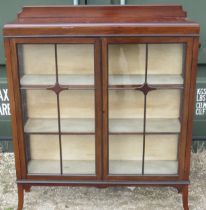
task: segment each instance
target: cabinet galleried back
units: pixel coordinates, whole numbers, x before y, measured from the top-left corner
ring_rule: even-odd
[[[24,7],[16,21],[4,26],[4,37],[12,117],[13,135],[19,201],[18,210],[23,208],[24,191],[30,191],[31,186],[41,185],[82,186],[95,186],[99,187],[116,186],[171,186],[176,188],[182,193],[184,210],[188,209],[188,193],[191,145],[197,56],[199,41],[199,25],[187,19],[186,14],[179,5],[149,5],[145,6],[62,6]]]

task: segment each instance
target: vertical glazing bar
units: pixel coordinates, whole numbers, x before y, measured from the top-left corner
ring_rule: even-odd
[[[57,44],[55,44],[55,70],[56,80],[56,84],[57,86],[59,82],[58,75],[58,66],[57,53]]]
[[[186,44],[182,44],[183,51],[182,58],[183,59],[182,66],[182,77],[185,78],[185,75],[186,71],[185,73],[186,65],[186,61],[185,63],[186,59]],[[183,103],[184,91],[183,92],[184,88],[183,88],[183,90],[181,90],[180,101],[179,114],[179,118],[182,125],[183,108]],[[183,83],[183,87],[184,87],[185,83],[185,80]]]
[[[142,161],[142,175],[144,175],[144,171],[145,159],[145,140],[146,124],[146,112],[147,96],[147,92],[148,91],[144,92],[144,115],[143,130],[143,146]],[[147,84],[147,79],[148,63],[148,44],[146,44],[146,54],[145,69],[145,84]]]
[[[102,134],[103,141],[102,139],[103,146],[102,153],[103,173],[103,177],[105,177],[106,178],[109,174],[109,132],[109,115],[108,94],[109,90],[108,89],[108,65],[109,56],[108,51],[109,46],[107,38],[103,38],[101,39],[102,43],[102,61],[101,59],[102,67],[102,78],[103,76],[102,83],[102,95],[104,96],[103,99],[102,103],[103,113],[103,122],[102,127],[104,132],[102,133],[103,135]]]
[[[101,40],[95,40],[94,49],[94,75],[95,81],[94,85],[95,97],[95,153],[96,153],[95,157],[96,167],[95,166],[96,176],[99,178],[97,179],[102,179],[103,177],[103,163],[102,144],[102,120],[101,122],[103,110],[102,109],[102,89],[101,91],[102,85],[102,80],[101,82],[102,77],[100,77],[101,73],[101,65],[102,51]]]
[[[60,158],[60,172],[62,176],[63,173],[62,158],[62,148],[61,133],[61,128],[60,109],[59,94],[61,92],[57,91],[56,93],[57,97],[57,102],[58,118],[58,126],[59,142]],[[57,44],[55,44],[55,60],[56,76],[56,86],[59,85],[58,76],[58,67],[57,52]]]
[[[61,133],[61,128],[60,113],[60,108],[59,97],[59,93],[57,93],[57,100],[58,114],[58,123],[59,137],[59,143],[60,157],[60,166],[61,176],[63,174],[63,170],[62,157],[62,148]]]
[[[145,68],[145,84],[147,84],[147,80],[148,74],[147,76],[148,72],[148,45],[146,42],[146,55]]]

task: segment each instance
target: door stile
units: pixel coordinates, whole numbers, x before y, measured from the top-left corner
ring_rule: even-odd
[[[109,154],[108,134],[108,52],[107,39],[105,38],[103,39],[102,40],[102,77],[103,83],[102,81],[103,95],[103,145],[102,143],[103,149],[103,179],[107,179],[108,178],[108,174],[109,158],[108,159]]]
[[[185,41],[186,46],[185,55],[185,64],[183,73],[184,77],[184,90],[182,94],[182,102],[181,106],[182,122],[181,130],[179,138],[178,153],[178,161],[179,159],[178,169],[179,179],[181,180],[186,178],[184,178],[185,158],[185,150],[187,142],[187,125],[188,121],[189,109],[190,104],[189,102],[190,80],[192,79],[191,76],[191,70],[192,54],[192,50],[193,40],[191,37],[186,43]]]
[[[102,74],[101,67],[101,42],[98,38],[97,40],[96,38],[94,48],[95,46],[94,55],[94,63],[95,87],[95,140],[95,148],[96,156],[95,154],[96,159],[95,161],[96,171],[96,175],[98,180],[101,180],[102,178],[103,166],[103,162],[102,158],[103,154],[102,143],[102,112],[103,114],[102,107],[102,87],[101,72]]]
[[[16,137],[18,138],[13,141],[17,141],[19,145],[20,157],[21,166],[22,176],[21,178],[23,179],[27,177],[27,168],[26,161],[25,144],[24,139],[23,122],[23,118],[21,108],[21,101],[20,84],[18,70],[19,69],[18,66],[19,66],[18,61],[17,49],[17,45],[14,39],[12,39],[11,42],[11,46],[12,60],[13,60],[12,64],[13,64],[11,73],[13,77],[13,84],[15,84],[14,96],[15,104],[16,113],[17,123],[16,122],[18,136]]]
[[[190,89],[190,93],[188,101],[189,101],[188,104],[188,119],[187,130],[188,128],[185,150],[184,169],[185,167],[184,175],[184,179],[189,180],[190,166],[190,160],[191,152],[189,153],[186,151],[191,151],[192,139],[192,129],[194,112],[195,102],[195,91],[196,79],[197,67],[198,57],[199,41],[199,37],[194,37],[193,40],[191,48],[192,48],[190,52],[191,59],[190,61],[191,65],[190,68],[191,72],[190,73],[191,77],[190,78],[190,87],[187,89]]]
[[[4,44],[6,52],[6,60],[7,70],[8,88],[9,92],[10,106],[13,132],[12,133],[13,141],[15,156],[16,174],[18,179],[24,178],[26,175],[24,172],[23,168],[23,164],[21,160],[22,154],[22,146],[22,142],[19,141],[19,130],[18,125],[21,123],[18,123],[18,117],[16,113],[19,113],[17,106],[16,95],[16,90],[18,90],[18,83],[14,83],[15,76],[13,73],[14,69],[16,69],[16,68],[13,62],[12,62],[14,58],[14,50],[15,49],[11,50],[14,46],[10,38],[5,38],[4,40]]]

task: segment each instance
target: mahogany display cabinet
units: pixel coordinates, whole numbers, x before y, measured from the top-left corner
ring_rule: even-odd
[[[199,25],[187,19],[186,14],[180,5],[148,5],[144,6],[61,6],[25,7],[14,22],[4,26],[4,37],[11,108],[17,180],[19,201],[18,206],[19,210],[23,208],[24,191],[30,191],[31,186],[43,185],[50,186],[94,186],[98,187],[119,186],[169,186],[177,188],[178,192],[182,193],[184,209],[188,209],[188,193],[190,162],[190,151],[192,136],[192,123],[194,103],[197,58],[199,42]]]

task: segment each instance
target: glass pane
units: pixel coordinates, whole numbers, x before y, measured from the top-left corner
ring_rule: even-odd
[[[112,133],[132,133],[141,133],[143,132],[143,128],[144,106],[144,96],[141,91],[127,90],[110,90],[109,93],[109,131]]]
[[[109,173],[112,174],[141,174],[142,172],[142,156],[143,140],[143,136],[141,135],[109,135]]]
[[[27,162],[28,160],[28,173],[32,174],[33,173],[38,173],[51,174],[55,173],[56,174],[60,174],[60,160],[59,143],[59,139],[58,135],[25,135]]]
[[[94,85],[94,45],[92,44],[58,44],[57,46],[58,62],[59,82],[63,85]]]
[[[109,51],[108,59],[109,61],[108,66],[109,64],[109,84],[112,85],[125,85],[138,84],[142,84],[144,83],[145,65],[146,61],[144,60],[146,59],[145,54],[145,48],[146,50],[145,44],[110,44],[108,49]]]
[[[93,135],[62,135],[62,148],[63,168],[63,173],[66,174],[95,174],[95,136]]]
[[[150,91],[147,96],[146,115],[146,132],[163,133],[179,133],[180,131],[180,122],[181,100],[181,90],[176,89],[170,90],[158,90]]]
[[[47,90],[22,90],[22,100],[24,120],[24,131],[27,133],[58,132],[58,124],[57,105],[57,99],[55,93],[51,91]]]
[[[185,48],[184,44],[177,44],[171,43],[173,44],[148,44],[148,80],[147,78],[148,83],[153,84],[183,84],[183,79],[184,57],[184,48]]]
[[[147,174],[177,174],[178,170],[178,163],[177,159],[178,151],[178,135],[146,135],[145,142],[145,156],[144,173]]]
[[[67,91],[62,91],[60,94],[60,103],[61,125],[61,131],[64,132],[73,132],[94,133],[95,131],[95,101],[94,90],[71,90]]]
[[[51,85],[55,84],[56,79],[55,78],[55,49],[53,44],[19,44],[18,47],[19,68],[20,70],[20,84],[23,85]]]

